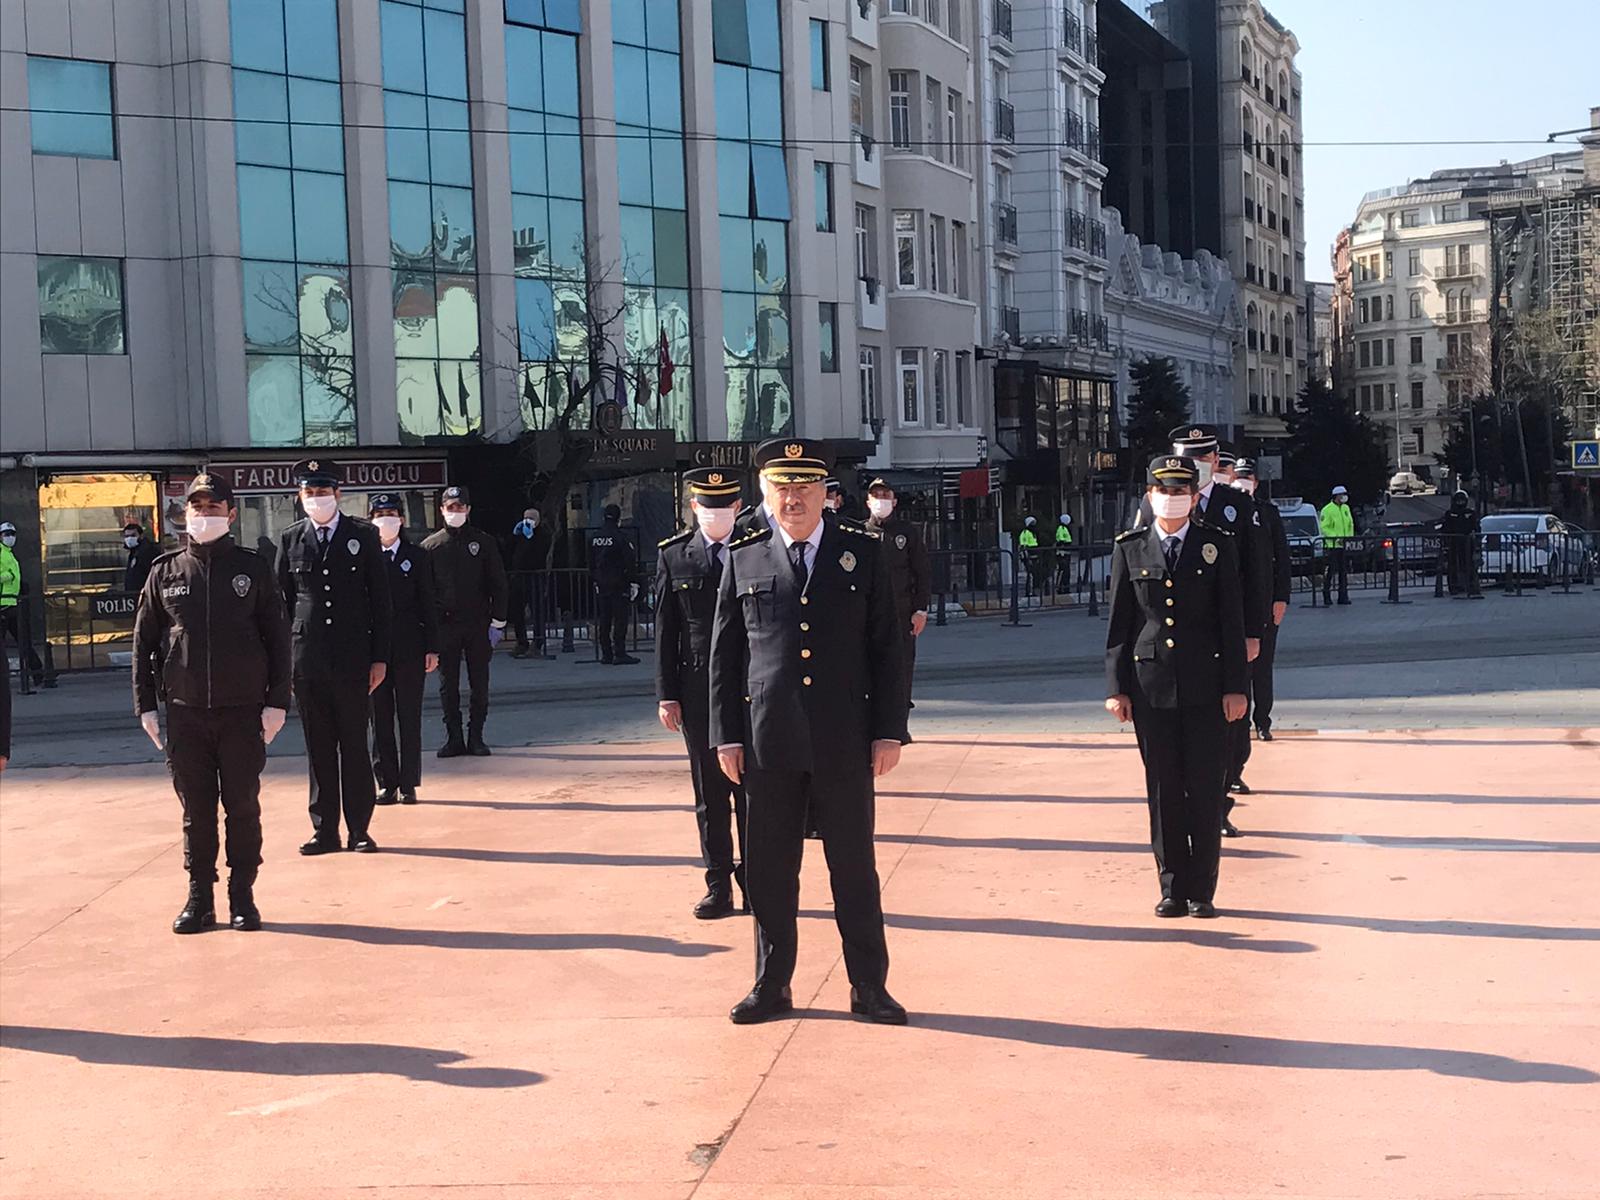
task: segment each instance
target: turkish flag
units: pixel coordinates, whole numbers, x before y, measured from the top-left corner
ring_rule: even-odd
[[[660,393],[665,394],[671,392],[673,385],[673,376],[675,368],[673,363],[666,333],[663,328],[659,333],[658,346],[658,389]]]

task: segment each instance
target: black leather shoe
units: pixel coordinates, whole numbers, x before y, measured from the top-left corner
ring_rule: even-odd
[[[735,911],[730,889],[723,886],[711,888],[707,893],[694,907],[693,914],[697,919],[710,920],[731,916]]]
[[[319,838],[314,838],[299,847],[299,853],[304,856],[313,856],[339,852],[340,847],[338,842]]]
[[[471,756],[480,757],[491,756],[492,752],[480,735],[474,734],[469,737],[466,748],[466,753]]]
[[[1227,790],[1238,794],[1245,795],[1252,794],[1252,790],[1241,778],[1233,781],[1229,784]]]
[[[361,835],[360,837],[352,838],[348,846],[349,851],[360,853],[378,853],[379,847],[370,835]]]
[[[758,985],[730,1011],[730,1020],[736,1024],[756,1024],[790,1013],[793,1009],[791,990],[787,987],[764,989]]]
[[[1218,915],[1215,906],[1209,901],[1198,901],[1190,900],[1187,905],[1187,910],[1190,916],[1201,919],[1209,919],[1214,918]]]
[[[615,657],[613,661],[613,665],[637,665],[641,660],[630,655],[624,654]]]
[[[1155,908],[1156,915],[1165,918],[1173,918],[1185,916],[1188,911],[1183,901],[1170,897],[1164,897]]]
[[[448,734],[446,741],[437,752],[437,758],[449,758],[467,755],[467,747],[458,730]]]
[[[1224,838],[1238,838],[1242,836],[1241,831],[1231,822],[1231,818],[1223,817],[1221,828],[1221,833]]]
[[[230,925],[234,930],[245,931],[256,931],[262,928],[262,917],[253,897],[253,879],[244,879],[236,875],[230,877],[228,889],[230,916]]]
[[[215,925],[215,911],[213,889],[211,884],[191,879],[188,897],[184,907],[171,926],[175,934],[193,934]]]
[[[853,987],[851,993],[851,1012],[874,1023],[894,1025],[906,1025],[908,1020],[906,1010],[881,987],[871,987],[861,988]]]
[[[1275,739],[1270,727],[1258,727],[1258,740],[1265,742],[1269,742]]]
[[[393,805],[398,803],[398,797],[397,790],[393,788],[384,788],[377,796],[375,800],[375,805]]]
[[[405,788],[401,788],[398,792],[398,800],[401,805],[414,805],[418,803],[417,795],[415,789]]]
[[[522,659],[527,657],[529,653],[528,647],[519,645],[511,651],[510,657],[514,659]]]

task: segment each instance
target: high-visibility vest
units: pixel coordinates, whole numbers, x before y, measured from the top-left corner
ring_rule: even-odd
[[[1018,535],[1018,543],[1021,547],[1028,548],[1037,548],[1039,544],[1036,534],[1030,529],[1026,528]]]
[[[1055,540],[1058,545],[1070,545],[1073,540],[1071,530],[1067,525],[1057,525],[1055,532]]]

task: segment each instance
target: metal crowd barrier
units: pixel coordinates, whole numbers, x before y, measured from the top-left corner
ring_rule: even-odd
[[[595,636],[595,620],[599,601],[588,568],[555,568],[530,572],[509,572],[512,612],[508,615],[507,642],[517,645],[518,607],[522,610],[522,625],[531,649],[543,644],[545,658],[555,658],[553,650],[563,654],[576,654],[583,643],[591,661],[599,661],[599,643]],[[641,578],[639,596],[628,604],[627,644],[631,654],[654,637],[654,619],[651,583]]]
[[[1348,591],[1386,591],[1386,602],[1401,603],[1401,590],[1432,586],[1435,598],[1460,594],[1481,597],[1484,586],[1498,586],[1510,595],[1527,595],[1530,589],[1570,594],[1574,586],[1593,586],[1596,573],[1595,550],[1584,538],[1571,534],[1482,532],[1475,534],[1450,534],[1426,530],[1359,535],[1343,540]],[[1319,539],[1290,548],[1294,562],[1292,592],[1310,595],[1310,606],[1317,607],[1325,585],[1337,592],[1337,579],[1328,579],[1335,561],[1330,548]]]

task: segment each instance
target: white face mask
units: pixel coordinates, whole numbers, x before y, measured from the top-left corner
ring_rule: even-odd
[[[464,511],[456,510],[445,510],[443,513],[443,519],[446,525],[452,528],[458,528],[463,526],[466,522],[468,514]]]
[[[867,501],[867,506],[870,514],[881,521],[891,515],[895,506],[895,499],[871,497]]]
[[[205,516],[196,515],[187,517],[186,528],[191,541],[200,544],[208,544],[217,540],[227,533],[230,525],[229,517],[221,516]]]
[[[373,523],[379,531],[381,540],[384,545],[389,545],[397,539],[403,526],[403,519],[399,517],[387,516],[375,518]]]
[[[303,496],[301,500],[302,506],[308,517],[317,524],[327,524],[334,516],[338,509],[338,502],[336,497],[330,496]]]
[[[717,508],[695,506],[695,512],[699,528],[707,537],[717,541],[724,540],[732,531],[737,515],[738,510],[736,506]]]
[[[1176,494],[1157,491],[1151,494],[1150,498],[1152,509],[1156,517],[1168,520],[1179,520],[1187,517],[1192,509],[1193,497],[1187,494]]]
[[[15,545],[17,539],[15,534],[8,533],[0,536],[0,543],[7,547],[11,547]]]
[[[1247,493],[1253,495],[1257,487],[1257,480],[1251,479],[1235,479],[1234,486]]]
[[[131,534],[123,536],[124,545],[130,550],[138,546],[141,540],[139,536]]]
[[[1201,461],[1196,464],[1198,472],[1197,487],[1202,490],[1213,480],[1214,468],[1212,463]]]

